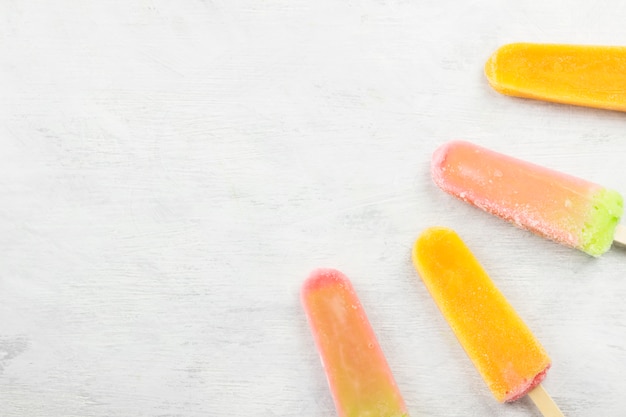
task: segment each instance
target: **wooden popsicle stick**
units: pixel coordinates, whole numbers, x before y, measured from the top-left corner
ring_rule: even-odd
[[[620,224],[616,227],[614,235],[614,243],[615,243],[621,246],[626,246],[626,225]]]
[[[529,396],[535,404],[544,417],[564,417],[564,415],[540,383],[537,386],[528,393]]]

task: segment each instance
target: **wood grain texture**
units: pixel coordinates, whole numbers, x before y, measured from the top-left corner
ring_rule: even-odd
[[[626,157],[625,114],[509,98],[491,91],[481,72],[484,62],[500,44],[517,41],[619,44],[626,38],[626,3],[570,2],[413,2],[386,0],[344,2],[291,0],[47,2],[0,1],[0,416],[58,417],[333,416],[332,400],[297,296],[301,283],[314,267],[335,267],[352,279],[412,416],[538,416],[529,398],[503,406],[492,398],[412,269],[409,254],[413,241],[426,226],[441,225],[456,229],[553,358],[553,365],[544,384],[566,416],[624,415],[626,407],[617,394],[626,391],[626,308],[625,251],[615,247],[600,260],[538,238],[461,203],[437,189],[429,178],[430,153],[449,139],[464,139],[595,181],[626,194],[623,164]]]
[[[528,393],[528,397],[533,401],[544,417],[565,417],[547,392],[545,390],[541,384],[539,384]]]

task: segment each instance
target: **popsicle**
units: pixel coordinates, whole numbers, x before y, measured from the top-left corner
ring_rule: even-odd
[[[491,86],[498,92],[508,95],[576,105],[622,111],[626,111],[626,47],[520,43],[513,43],[501,47],[490,57],[485,66],[485,73]]]
[[[623,212],[623,198],[619,193],[588,181],[504,155],[464,141],[452,141],[441,146],[433,154],[431,168],[433,180],[440,188],[458,198],[488,212],[511,222],[520,227],[563,244],[579,249],[593,256],[599,256],[607,251],[613,242],[626,244],[625,227],[618,224]]]
[[[441,227],[433,227],[424,231],[417,240],[413,248],[412,257],[415,267],[432,297],[462,346],[497,400],[501,402],[510,402],[532,393],[531,398],[537,399],[536,404],[545,416],[562,416],[558,408],[540,385],[552,363],[544,349],[504,296],[496,287],[482,267],[461,239],[453,230]]]
[[[302,287],[301,299],[329,384],[337,412],[340,417],[408,417],[407,409],[371,325],[352,285],[345,275],[335,269],[320,269],[313,271]]]

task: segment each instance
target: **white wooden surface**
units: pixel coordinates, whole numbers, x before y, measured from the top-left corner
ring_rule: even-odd
[[[544,344],[554,362],[544,385],[567,416],[617,416],[626,414],[626,252],[616,248],[598,260],[538,238],[452,199],[432,185],[428,168],[431,151],[446,140],[461,138],[586,178],[626,193],[626,114],[506,98],[488,88],[481,66],[496,47],[511,41],[626,44],[626,3],[575,1],[421,1],[375,0],[340,2],[327,0],[103,1],[5,1],[0,2],[0,416],[6,417],[332,416],[334,408],[298,298],[299,285],[313,267],[338,267],[351,278],[372,321],[412,416],[539,416],[528,398],[505,406],[495,401],[462,351],[413,270],[408,252],[419,231],[434,224],[452,227],[465,239],[503,292]]]

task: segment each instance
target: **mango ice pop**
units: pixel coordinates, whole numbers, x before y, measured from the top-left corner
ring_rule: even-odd
[[[543,380],[551,363],[544,349],[494,284],[465,244],[453,230],[434,226],[423,232],[414,245],[412,257],[415,266],[425,285],[462,346],[497,400],[501,402],[513,401],[527,394]]]
[[[626,111],[626,47],[515,43],[502,46],[490,57],[485,66],[485,73],[491,86],[498,92],[508,95],[563,103],[622,111]]]
[[[434,181],[440,188],[464,201],[544,237],[581,250],[593,256],[599,256],[609,249],[614,239],[617,243],[616,229],[623,212],[623,200],[621,194],[588,181],[523,161],[462,141],[452,141],[441,146],[433,154],[431,168]]]
[[[339,417],[408,417],[408,412],[386,360],[362,306],[348,278],[339,271],[331,269],[320,269],[313,272],[303,285],[301,292],[301,300],[317,346]]]

